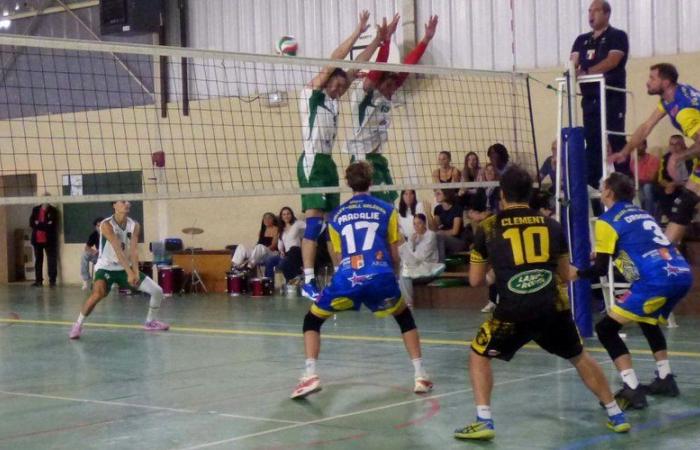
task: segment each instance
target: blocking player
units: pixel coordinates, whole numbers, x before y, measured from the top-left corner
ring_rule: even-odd
[[[353,197],[331,213],[329,224],[329,232],[333,248],[342,258],[339,268],[334,275],[331,283],[322,292],[317,302],[313,304],[304,319],[303,328],[306,359],[304,373],[290,397],[294,399],[302,398],[322,389],[316,369],[316,364],[320,350],[320,329],[326,319],[338,312],[360,309],[363,304],[378,317],[393,316],[400,328],[403,340],[414,367],[414,392],[420,394],[429,392],[433,385],[423,367],[419,335],[411,312],[402,298],[396,279],[399,263],[398,244],[400,240],[398,225],[398,215],[393,206],[368,194],[373,177],[372,168],[365,160],[350,164],[345,173],[347,184],[353,189]]]
[[[300,188],[323,187],[337,187],[339,184],[337,168],[331,156],[331,152],[336,139],[339,110],[339,99],[357,75],[357,70],[345,70],[332,66],[326,66],[317,74],[301,92],[299,102],[304,148],[297,165],[297,175]],[[301,196],[302,210],[306,215],[306,227],[302,244],[302,253],[305,281],[302,287],[302,294],[315,302],[318,297],[318,291],[315,280],[314,269],[317,246],[317,240],[323,231],[324,216],[340,204],[340,196],[337,192],[325,194],[305,194]],[[354,32],[334,50],[329,58],[342,60],[347,56],[356,41],[368,28],[369,13],[365,9],[360,15],[360,20]],[[371,42],[357,57],[355,61],[367,61],[385,38],[387,31],[386,18],[377,29],[377,34]]]
[[[373,186],[393,184],[387,158],[382,155],[383,147],[388,138],[388,129],[391,122],[392,96],[404,84],[410,73],[371,71],[350,93],[353,129],[353,134],[346,143],[345,152],[352,154],[352,161],[365,159],[373,166],[374,172]],[[405,56],[403,64],[417,64],[435,35],[439,16],[431,16],[425,27],[424,36],[415,48]],[[376,62],[387,62],[389,55],[391,37],[396,30],[400,18],[398,13],[389,25],[387,35],[379,48]],[[373,196],[393,204],[399,195],[394,191],[373,192]]]
[[[659,95],[660,99],[658,106],[644,123],[637,128],[621,152],[609,156],[609,161],[616,162],[625,160],[629,154],[643,142],[662,118],[668,115],[672,125],[683,133],[685,137],[692,139],[694,142],[686,151],[682,152],[680,157],[687,160],[700,156],[700,91],[690,85],[678,83],[678,70],[670,63],[660,63],[651,66],[647,83],[647,91],[649,95]],[[677,244],[682,240],[686,228],[692,221],[696,206],[700,200],[700,159],[694,161],[693,169],[685,186],[674,202],[669,223],[666,229],[666,235],[672,243]]]
[[[571,362],[584,383],[604,405],[608,415],[607,426],[616,432],[627,432],[631,427],[614,398],[602,369],[592,357],[584,350],[570,311],[566,291],[560,280],[566,280],[569,275],[568,249],[561,227],[557,222],[529,208],[528,203],[532,190],[532,179],[526,171],[516,165],[505,170],[500,182],[502,208],[500,212],[483,221],[477,231],[471,255],[469,275],[470,286],[478,286],[485,281],[489,269],[493,267],[499,299],[491,318],[482,325],[472,343],[469,361],[469,370],[477,412],[476,421],[454,432],[454,437],[460,439],[492,439],[496,434],[490,406],[493,378],[490,358],[496,358],[509,361],[521,347],[532,340],[545,350]]]
[[[677,396],[679,391],[669,364],[666,341],[658,323],[666,320],[676,304],[684,298],[692,285],[692,275],[688,264],[664,234],[661,228],[652,216],[632,203],[635,195],[634,182],[621,173],[612,173],[604,182],[601,200],[608,209],[595,223],[595,264],[591,267],[576,271],[572,266],[572,276],[595,279],[607,273],[610,258],[614,258],[614,262],[628,281],[632,283],[630,290],[615,302],[610,311],[595,327],[599,339],[617,368],[624,383],[623,388],[614,395],[623,408],[641,409],[647,406],[645,392],[655,395]],[[619,333],[622,326],[633,321],[640,326],[654,356],[657,368],[655,380],[646,387],[640,385],[628,350]]]
[[[93,288],[69,334],[70,339],[79,339],[81,335],[83,322],[90,314],[96,305],[110,292],[112,286],[115,282],[120,288],[133,288],[150,295],[149,311],[143,328],[148,331],[165,331],[169,329],[169,324],[157,320],[157,315],[163,295],[162,289],[149,277],[139,271],[138,260],[138,238],[140,231],[140,225],[128,216],[130,209],[129,201],[118,200],[113,203],[114,214],[100,223],[99,228],[100,233],[99,246],[99,255],[95,268]]]

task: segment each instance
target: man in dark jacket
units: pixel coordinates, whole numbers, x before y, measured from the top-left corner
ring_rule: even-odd
[[[46,202],[41,205],[34,207],[29,222],[32,231],[31,242],[34,248],[35,258],[35,268],[36,280],[33,286],[42,286],[43,282],[43,264],[44,252],[46,252],[48,267],[49,286],[55,287],[57,274],[58,232],[58,212],[56,208]]]

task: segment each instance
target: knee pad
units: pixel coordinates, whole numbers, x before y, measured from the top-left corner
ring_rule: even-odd
[[[629,351],[624,342],[619,335],[619,331],[623,326],[608,316],[607,316],[596,324],[595,329],[599,340],[608,353],[610,357],[613,361],[624,354],[628,354]]]
[[[325,320],[316,316],[308,311],[304,319],[303,328],[303,332],[310,331],[314,331],[320,333],[321,327]]]
[[[416,329],[416,327],[414,319],[410,309],[407,307],[399,314],[394,316],[394,317],[400,328],[402,334],[412,330]]]
[[[667,349],[666,339],[661,329],[658,325],[653,325],[645,323],[638,323],[649,345],[652,352],[655,353],[659,351],[663,351]]]
[[[319,217],[310,217],[306,219],[306,228],[304,232],[304,238],[315,242],[323,231],[323,227],[324,223],[323,218]]]

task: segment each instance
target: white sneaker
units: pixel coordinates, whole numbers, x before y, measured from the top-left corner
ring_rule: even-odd
[[[290,397],[292,399],[301,399],[313,393],[317,392],[321,390],[320,379],[318,375],[312,375],[310,376],[304,376],[300,378],[299,382],[292,393]]]
[[[81,289],[82,290],[84,291],[89,289],[89,282],[83,279]]]
[[[431,391],[433,387],[433,383],[429,378],[425,377],[416,377],[414,387],[414,393],[419,394],[423,394],[427,393]]]
[[[490,313],[494,311],[496,307],[496,305],[494,302],[490,301],[481,309],[482,314],[483,313]]]

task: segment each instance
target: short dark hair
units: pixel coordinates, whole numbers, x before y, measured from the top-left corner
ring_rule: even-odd
[[[440,154],[445,154],[451,162],[451,152],[447,150],[443,150],[438,153]]]
[[[529,173],[524,169],[517,165],[511,165],[502,175],[500,181],[500,185],[505,201],[513,203],[528,203],[531,197],[533,180]]]
[[[629,202],[633,201],[635,194],[635,190],[634,183],[630,177],[618,172],[612,172],[604,182],[605,187],[611,190],[616,201],[625,201]]]
[[[328,76],[328,80],[336,76],[340,76],[346,80],[348,80],[348,76],[347,72],[343,69],[338,67],[336,67],[331,73],[329,77]]]
[[[349,165],[346,169],[345,176],[348,186],[355,192],[367,192],[372,183],[373,173],[373,167],[366,161],[358,161]]]
[[[498,155],[500,162],[505,166],[509,160],[509,156],[507,148],[503,144],[499,143],[495,143],[488,148],[487,152],[487,156],[490,156],[493,151]],[[496,169],[501,169],[500,167]]]
[[[679,76],[678,72],[676,68],[673,64],[667,63],[659,63],[651,66],[649,70],[656,70],[658,73],[660,78],[671,81],[673,84],[677,84]]]
[[[421,213],[418,213],[414,215],[414,219],[416,218],[422,221],[424,224],[427,223],[427,219],[425,214]]]
[[[103,217],[98,217],[93,220],[93,226],[96,226],[101,223],[104,219]]]

